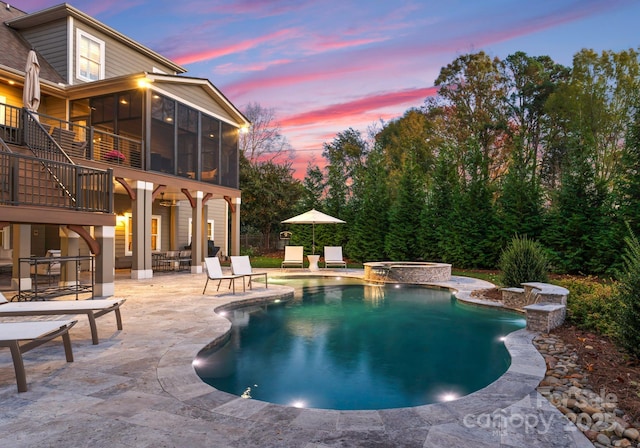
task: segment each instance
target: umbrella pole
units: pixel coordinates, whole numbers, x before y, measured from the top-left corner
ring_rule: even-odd
[[[316,224],[312,223],[312,254],[315,255],[315,225]]]

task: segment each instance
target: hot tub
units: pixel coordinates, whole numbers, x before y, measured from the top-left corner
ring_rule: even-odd
[[[426,284],[436,282],[449,281],[451,277],[451,264],[428,262],[368,262],[364,264],[364,278],[366,281],[390,283]]]

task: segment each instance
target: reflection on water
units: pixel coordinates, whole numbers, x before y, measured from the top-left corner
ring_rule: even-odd
[[[285,405],[337,409],[378,409],[412,406],[454,399],[484,387],[505,372],[511,362],[501,337],[524,326],[524,319],[516,314],[458,304],[448,291],[411,287],[374,286],[305,280],[299,296],[291,303],[237,310],[228,316],[233,322],[232,337],[224,346],[203,351],[194,364],[199,376],[216,388],[239,395],[251,387],[251,398]]]

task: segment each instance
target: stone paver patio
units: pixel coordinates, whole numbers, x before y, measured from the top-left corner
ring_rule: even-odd
[[[293,408],[238,397],[212,388],[198,378],[191,364],[196,355],[206,344],[224,336],[231,326],[226,319],[214,313],[214,309],[232,302],[260,303],[292,295],[291,288],[271,284],[267,290],[261,285],[250,292],[233,295],[224,290],[218,293],[211,284],[203,297],[204,274],[166,274],[144,281],[117,278],[116,296],[128,299],[122,308],[124,329],[117,332],[113,313],[98,319],[100,345],[92,345],[87,319],[78,315],[78,323],[71,331],[75,362],[66,364],[61,342],[57,339],[24,355],[29,391],[18,394],[9,350],[0,350],[0,447],[6,447],[228,447],[463,447],[593,447],[589,441],[534,389],[545,375],[545,363],[531,343],[534,334],[521,330],[508,336],[506,343],[512,357],[512,365],[500,379],[480,391],[454,401],[416,407],[375,411],[343,411]],[[438,284],[459,290],[457,297],[468,300],[470,291],[490,287],[487,282],[453,276],[451,282]],[[362,275],[362,271],[349,271],[354,276]]]

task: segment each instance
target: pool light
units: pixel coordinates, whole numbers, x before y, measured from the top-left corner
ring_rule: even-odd
[[[292,408],[293,407],[298,408],[304,408],[306,407],[306,403],[302,400],[297,400],[291,403]]]
[[[457,394],[450,392],[446,392],[448,393],[443,393],[440,397],[440,401],[442,401],[446,402],[455,400],[458,398]]]

